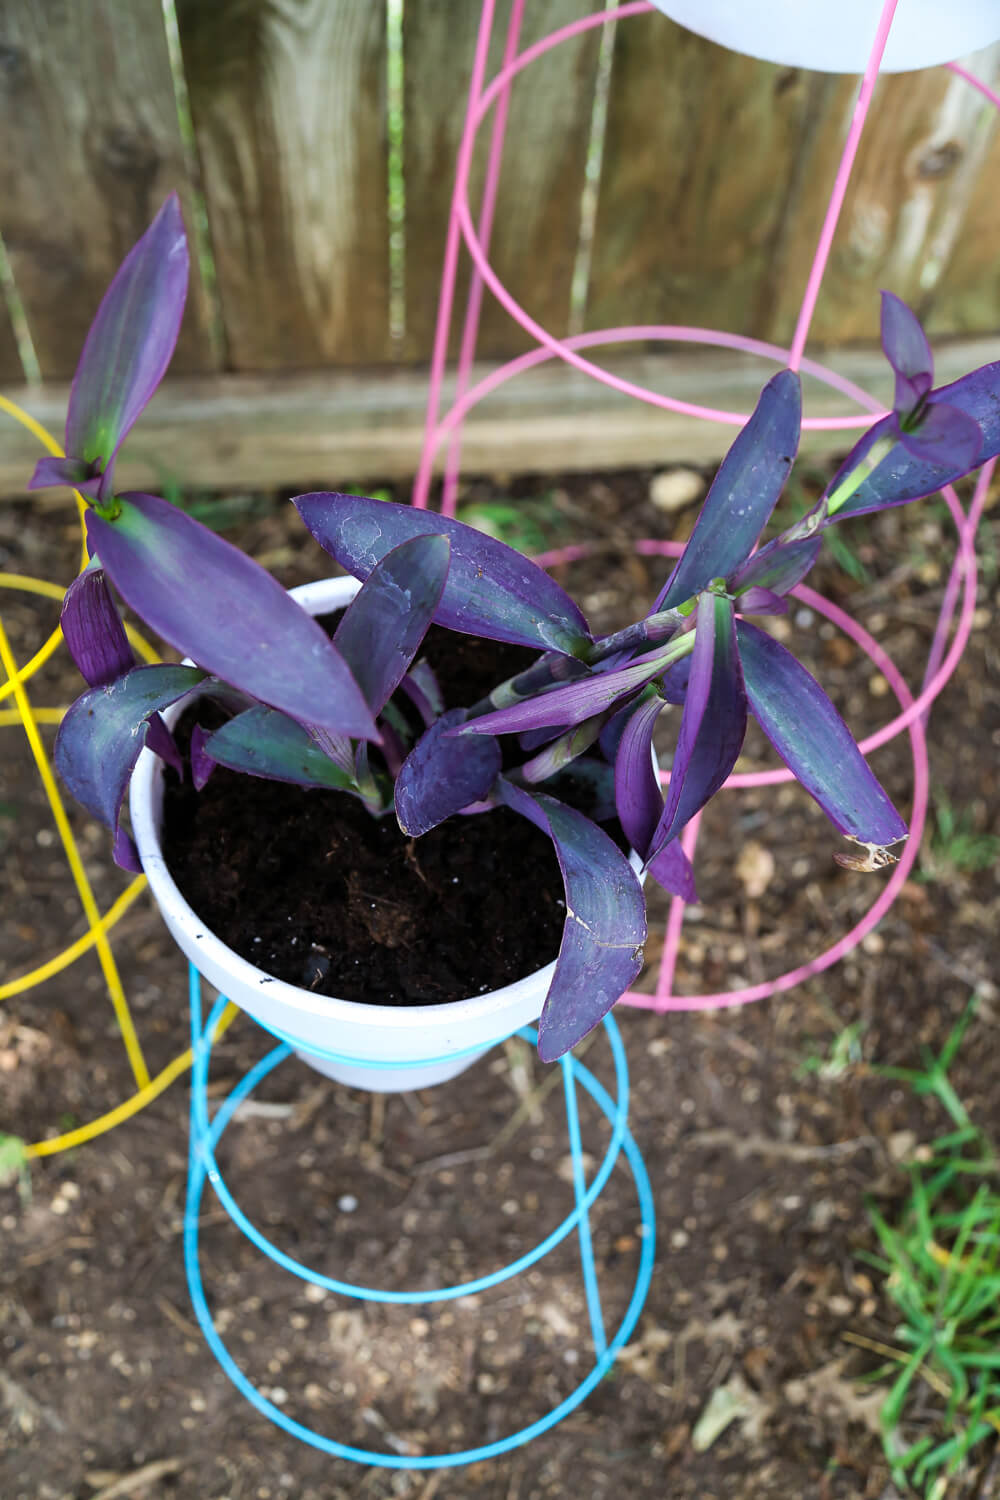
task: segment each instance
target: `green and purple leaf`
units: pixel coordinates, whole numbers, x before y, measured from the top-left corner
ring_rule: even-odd
[[[202,741],[199,747],[199,763],[203,766],[206,759],[238,772],[307,787],[323,787],[338,790],[354,790],[354,780],[319,748],[310,734],[299,722],[276,710],[258,704],[232,718]],[[194,754],[192,749],[192,770],[194,775]]]
[[[564,882],[567,916],[555,969],[538,1026],[538,1049],[541,1060],[551,1063],[566,1053],[602,1020],[640,972],[647,929],[642,886],[628,861],[606,833],[582,815],[545,794],[525,791],[500,777],[497,783],[498,800],[535,824],[552,839]]]
[[[69,707],[57,734],[54,753],[56,766],[71,793],[91,814],[116,834],[115,856],[117,863],[130,856],[129,840],[118,829],[121,806],[132,770],[146,741],[149,718],[176,701],[205,678],[198,668],[168,665],[139,666],[108,685],[89,689]]]
[[[956,454],[947,443],[932,456],[919,443],[917,434],[902,434],[895,413],[880,420],[865,434],[846,459],[827,490],[831,495],[860,464],[877,442],[888,440],[895,445],[832,515],[821,520],[823,528],[850,516],[875,512],[929,495],[1000,453],[1000,361],[981,368],[932,393],[928,405],[960,413],[965,419]],[[978,433],[978,451],[972,452],[972,424]]]
[[[822,540],[818,535],[789,542],[777,538],[767,544],[745,561],[729,580],[729,592],[739,597],[751,588],[762,589],[780,596],[786,595],[806,577],[814,564],[822,545]],[[744,600],[737,598],[737,608],[745,608]]]
[[[135,656],[128,642],[122,621],[111,595],[103,569],[92,563],[68,587],[63,600],[60,623],[68,650],[81,674],[90,687],[106,686],[135,667]]]
[[[87,462],[83,459],[46,457],[37,462],[34,472],[27,488],[32,490],[63,486],[68,486],[76,489],[89,498],[96,499],[101,487],[102,478],[100,464]]]
[[[801,420],[801,389],[797,374],[783,369],[765,385],[755,409],[722,462],[681,558],[655,603],[652,613],[676,607],[699,593],[714,577],[729,577],[748,556],[776,504],[797,452]]]
[[[474,739],[453,736],[450,731],[463,723],[466,711],[454,708],[442,715],[422,736],[403,764],[395,782],[395,809],[400,828],[409,836],[420,836],[464,808],[485,799],[491,790],[501,769],[502,757],[499,743],[492,737],[478,736]]]
[[[860,842],[883,847],[906,837],[907,827],[868,766],[843,719],[817,682],[784,647],[753,625],[741,620],[737,626],[737,638],[750,709],[781,758],[841,833]]]
[[[339,734],[378,740],[374,719],[345,662],[320,627],[265,570],[214,532],[160,498],[142,494],[122,495],[120,513],[113,522],[88,511],[88,540],[122,597],[158,634],[205,669],[253,697],[300,720]]]
[[[67,416],[65,446],[69,458],[101,466],[100,500],[110,497],[114,462],[122,442],[157,387],[171,359],[178,336],[186,298],[189,269],[188,250],[178,198],[171,193],[150,226],[123,261],[104,296],[89,331],[73,381]]]
[[[520,732],[548,727],[571,727],[608,710],[619,700],[636,691],[664,671],[663,647],[657,652],[640,658],[630,666],[604,672],[595,672],[583,679],[550,689],[534,697],[476,717],[462,728],[462,735]]]
[[[345,611],[333,636],[334,645],[346,662],[373,715],[380,714],[412,662],[433,619],[445,585],[449,566],[450,544],[447,537],[439,535],[416,536],[387,553],[374,568]]]
[[[514,549],[452,518],[391,502],[335,493],[319,492],[300,496],[294,502],[307,528],[322,547],[350,572],[363,580],[387,553],[405,541],[420,535],[446,535],[451,545],[451,564],[435,620],[441,625],[463,633],[573,655],[587,649],[592,641],[584,618],[574,602],[547,573]]]
[[[667,702],[657,693],[653,693],[631,712],[620,734],[615,762],[615,799],[619,820],[631,845],[646,862],[664,809],[664,803],[653,757],[653,736],[657,719]],[[692,867],[677,838],[673,838],[658,851],[647,865],[648,871],[665,890],[689,903],[697,899]]]
[[[705,593],[699,597],[696,620],[696,636],[678,740],[665,805],[650,846],[653,857],[674,838],[725,782],[737,760],[746,735],[747,703],[737,646],[733,603],[724,596]]]

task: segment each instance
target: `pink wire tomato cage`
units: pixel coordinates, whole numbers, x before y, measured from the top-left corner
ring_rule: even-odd
[[[560,340],[534,320],[506,289],[489,261],[489,249],[512,84],[539,57],[584,32],[655,10],[648,0],[636,0],[580,18],[518,51],[525,0],[513,0],[500,71],[487,83],[486,62],[495,22],[495,0],[483,0],[465,121],[459,148],[440,290],[423,447],[412,498],[416,507],[427,507],[436,454],[445,445],[441,510],[454,515],[460,473],[462,426],[469,412],[487,395],[521,373],[553,358],[635,400],[707,421],[740,427],[750,415],[696,404],[630,382],[594,363],[584,352],[612,343],[657,341],[727,348],[810,374],[854,403],[842,416],[804,417],[803,429],[851,432],[885,413],[872,394],[804,354],[812,318],[898,0],[884,1],[789,348],[725,331],[674,325],[641,325],[590,331]],[[913,869],[926,819],[929,779],[925,726],[929,709],[956,668],[972,628],[977,582],[975,538],[996,460],[989,461],[979,473],[967,511],[950,485],[942,492],[956,529],[956,546],[920,690],[914,693],[881,645],[846,612],[803,584],[794,596],[847,635],[866,654],[888,684],[900,710],[891,721],[860,743],[866,754],[906,732],[914,765],[910,835],[898,864],[861,919],[830,946],[772,980],[718,993],[678,994],[673,991],[685,905],[678,897],[671,900],[652,994],[628,991],[621,1003],[655,1011],[704,1010],[747,1004],[789,989],[827,969],[855,948],[888,911]],[[488,291],[538,346],[470,384],[484,291]],[[443,391],[460,253],[463,244],[472,264],[451,405],[444,407]],[[478,132],[492,113],[483,193],[476,222],[469,201],[470,167]],[[731,775],[723,790],[734,791],[792,781],[790,771],[776,770]],[[956,63],[946,65],[1000,111],[1000,95]],[[635,542],[638,554],[677,556],[682,546],[653,538]],[[542,554],[537,560],[547,566],[580,558],[588,549],[582,544]],[[700,814],[683,831],[683,848],[693,857],[698,838]]]

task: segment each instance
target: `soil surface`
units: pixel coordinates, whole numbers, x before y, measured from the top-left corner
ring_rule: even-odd
[[[976,1123],[1000,1133],[1000,1035],[995,967],[1000,895],[996,862],[976,870],[968,848],[999,831],[1000,681],[995,626],[1000,511],[991,507],[981,533],[982,572],[975,626],[966,654],[929,720],[933,818],[915,871],[881,925],[842,963],[758,1005],[698,1014],[617,1009],[631,1073],[631,1127],[653,1180],[659,1242],[652,1285],[636,1331],[614,1370],[563,1423],[514,1452],[455,1471],[395,1472],[326,1456],[278,1430],[248,1405],[215,1364],[194,1321],[185,1287],[181,1235],[187,1143],[187,1091],[183,1077],[137,1116],[90,1144],[32,1162],[27,1178],[0,1191],[0,1491],[3,1500],[225,1500],[439,1500],[646,1496],[677,1500],[892,1500],[876,1422],[879,1397],[853,1381],[869,1358],[855,1340],[893,1341],[895,1315],[859,1251],[873,1248],[866,1195],[890,1215],[906,1189],[905,1161],[947,1126],[939,1105],[878,1074],[878,1066],[919,1066],[921,1046],[939,1048],[975,989],[981,1005],[950,1076]],[[271,1073],[225,1132],[219,1166],[244,1212],[281,1250],[334,1277],[396,1289],[456,1284],[522,1255],[560,1222],[573,1203],[560,1077],[516,1039],[446,1086],[382,1099],[339,1088],[292,1059]],[[381,1308],[336,1297],[279,1271],[239,1234],[207,1188],[201,1216],[202,1269],[217,1328],[241,1367],[287,1416],[341,1441],[399,1457],[485,1444],[534,1421],[572,1392],[594,1360],[575,1236],[519,1277],[457,1302]],[[887,876],[841,870],[830,857],[840,841],[803,791],[783,785],[720,794],[705,817],[696,859],[700,901],[686,912],[674,989],[692,995],[771,980],[827,948],[869,907]],[[98,1117],[132,1094],[134,1085],[94,952],[4,1004],[0,1026],[0,1128],[34,1142]],[[590,540],[591,555],[556,571],[600,631],[626,623],[654,597],[669,562],[635,552],[636,538],[684,538],[697,507],[656,508],[649,473],[472,483],[465,503],[509,499],[543,546]],[[850,551],[827,556],[808,582],[852,612],[881,642],[913,688],[919,686],[953,548],[953,530],[938,502],[919,503],[838,529]],[[0,736],[3,979],[22,974],[78,937],[85,925],[23,734],[10,726]],[[110,942],[153,1074],[188,1046],[185,969],[145,896],[114,927]],[[895,713],[885,676],[812,608],[801,604],[774,626],[819,677],[859,738]],[[627,1171],[617,1167],[593,1211],[593,1243],[609,1334],[619,1325],[633,1287],[642,1244],[636,1194]],[[79,552],[70,510],[44,502],[0,508],[0,570],[67,581]],[[256,498],[231,536],[291,585],[330,570],[287,506]],[[249,1020],[239,1019],[214,1050],[212,1108],[271,1044]],[[4,591],[0,605],[16,659],[24,663],[56,623],[57,603]],[[68,810],[101,911],[126,887],[104,832]],[[913,773],[905,736],[873,755],[875,773],[906,812]],[[36,705],[65,705],[80,687],[62,651],[31,684]],[[994,1455],[984,1450],[952,1495],[979,1500],[997,1494]],[[590,1172],[605,1152],[610,1128],[586,1099],[582,1122]],[[646,990],[654,989],[667,903],[653,896]],[[603,1038],[580,1047],[581,1060],[610,1088],[614,1073]],[[775,764],[762,740],[750,736],[740,770]],[[707,1439],[703,1416],[728,1400],[734,1419]]]
[[[234,952],[278,979],[331,997],[396,1006],[439,1004],[488,993],[527,976],[556,958],[565,916],[562,881],[551,842],[529,822],[505,809],[446,821],[417,840],[403,835],[393,815],[375,819],[353,796],[248,777],[218,766],[200,792],[169,769],[165,774],[163,852],[179,888],[192,908]],[[421,656],[432,666],[446,707],[469,706],[537,659],[534,653],[433,628]],[[195,721],[213,729],[211,703],[186,711],[177,737],[185,755]]]

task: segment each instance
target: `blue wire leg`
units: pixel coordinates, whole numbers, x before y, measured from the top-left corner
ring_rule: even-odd
[[[456,1286],[428,1291],[390,1291],[343,1282],[314,1271],[277,1249],[243,1214],[225,1183],[215,1158],[217,1144],[239,1105],[293,1050],[286,1042],[274,1048],[241,1080],[209,1123],[206,1090],[213,1034],[227,1002],[220,996],[203,1027],[200,976],[190,968],[190,985],[193,1062],[188,1184],[184,1226],[185,1267],[193,1308],[209,1347],[230,1380],[257,1410],[294,1438],[335,1457],[393,1469],[431,1469],[456,1467],[504,1454],[553,1427],[580,1404],[606,1374],[635,1327],[650,1284],[655,1248],[655,1213],[649,1179],[640,1153],[627,1128],[629,1093],[627,1066],[619,1031],[610,1016],[603,1022],[616,1067],[617,1099],[613,1099],[587,1068],[570,1057],[562,1060],[567,1120],[573,1164],[575,1207],[565,1220],[532,1251],[494,1272]],[[261,1394],[235,1362],[215,1328],[203,1289],[198,1250],[199,1217],[206,1179],[237,1227],[273,1262],[299,1278],[354,1299],[385,1303],[421,1304],[448,1300],[492,1287],[536,1263],[576,1228],[596,1358],[593,1368],[570,1395],[539,1419],[502,1439],[460,1452],[415,1457],[358,1448],[324,1436],[296,1421]],[[635,1183],[642,1220],[642,1245],[633,1293],[620,1325],[609,1342],[606,1336],[590,1233],[589,1211],[623,1153]],[[609,1147],[589,1187],[585,1184],[576,1087],[581,1084],[612,1125]],[[533,1043],[538,1034],[528,1026],[518,1034]]]

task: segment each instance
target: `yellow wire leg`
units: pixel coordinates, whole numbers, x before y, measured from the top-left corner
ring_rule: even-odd
[[[100,915],[71,830],[62,800],[23,685],[17,682],[14,690],[16,702],[83,908],[90,927],[98,927]],[[107,937],[102,933],[95,940],[99,958],[134,1076],[141,1089],[149,1083],[149,1075]],[[16,675],[17,666],[0,620],[0,660],[9,679]]]
[[[99,938],[111,928],[147,887],[146,876],[137,876],[105,914],[97,925],[89,928],[83,936],[60,953],[31,971],[0,986],[0,1001],[13,997],[43,982],[68,967],[93,946]]]
[[[25,1155],[29,1158],[43,1157],[81,1145],[108,1131],[140,1111],[166,1090],[166,1088],[191,1066],[194,1054],[190,1048],[174,1059],[142,1089],[114,1109],[90,1123],[51,1139],[35,1143],[26,1148]],[[223,1013],[214,1034],[214,1041],[220,1037],[238,1013],[237,1008],[231,1001]]]

